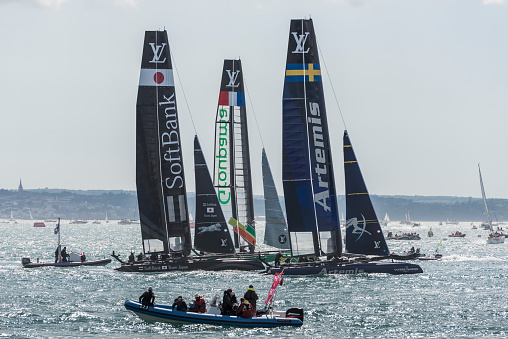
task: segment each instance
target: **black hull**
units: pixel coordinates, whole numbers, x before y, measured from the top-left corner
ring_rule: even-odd
[[[81,262],[70,262],[48,263],[33,263],[31,262],[23,265],[23,267],[28,268],[44,267],[48,266],[57,267],[66,267],[87,266],[102,266],[111,263],[111,259],[106,259],[96,260]]]
[[[406,263],[377,262],[375,263],[359,263],[339,265],[340,264],[328,264],[330,263],[314,265],[297,265],[284,267],[284,275],[316,275],[339,274],[354,274],[377,273],[385,273],[397,275],[402,274],[414,274],[423,273],[422,269],[419,265]],[[279,272],[283,269],[281,267],[277,268],[268,268],[266,273],[273,274],[281,273]]]
[[[118,268],[116,270],[124,272],[157,272],[180,271],[190,271],[201,270],[212,271],[233,270],[256,271],[264,270],[266,268],[259,260],[253,259],[219,258],[209,259],[187,259],[152,262],[147,261],[131,263],[124,263]]]

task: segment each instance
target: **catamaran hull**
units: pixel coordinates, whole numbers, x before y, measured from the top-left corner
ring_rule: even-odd
[[[125,302],[124,306],[142,319],[149,322],[185,323],[197,323],[215,325],[246,327],[270,327],[293,326],[300,326],[303,324],[302,320],[295,318],[290,318],[270,316],[265,316],[250,318],[243,318],[235,316],[230,316],[211,314],[203,314],[197,313],[176,311],[169,305],[162,305],[156,304],[152,307],[143,305],[136,301],[130,300]]]
[[[109,264],[112,260],[108,258],[107,259],[95,260],[88,261],[82,262],[75,262],[69,261],[69,262],[47,263],[34,263],[30,262],[22,265],[24,266],[22,267],[28,268],[32,268],[49,266],[58,267],[65,267],[88,266],[101,266]]]
[[[155,262],[143,262],[130,264],[128,263],[124,263],[119,267],[115,269],[124,272],[157,272],[180,271],[185,271],[204,270],[211,271],[234,270],[257,271],[265,269],[264,265],[260,261],[253,259],[232,259],[222,258],[220,259],[199,259],[175,261]]]
[[[284,267],[284,275],[316,275],[339,274],[353,274],[376,273],[385,273],[397,275],[402,274],[414,274],[423,273],[422,269],[419,265],[406,263],[384,263],[380,262],[378,263],[367,263],[357,264],[335,265],[331,264],[287,267]],[[273,274],[281,273],[280,272],[283,268],[268,268],[266,273]]]

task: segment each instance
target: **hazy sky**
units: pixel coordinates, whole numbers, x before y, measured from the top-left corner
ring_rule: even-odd
[[[480,196],[477,165],[480,161],[488,198],[508,198],[508,2],[504,0],[357,0],[233,0],[229,1],[107,0],[0,0],[0,188],[15,189],[21,177],[26,188],[113,189],[135,190],[135,107],[144,31],[166,28],[180,81],[176,78],[188,191],[194,191],[192,143],[194,132],[184,97],[185,93],[208,164],[212,167],[213,133],[223,59],[241,57],[246,84],[252,104],[247,106],[249,123],[255,194],[262,194],[261,167],[261,139],[254,120],[262,127],[261,134],[281,195],[281,102],[290,19],[312,17],[324,60],[344,116],[353,145],[370,192],[385,195],[437,195]],[[338,194],[344,193],[342,146],[343,124],[326,74],[324,83]]]

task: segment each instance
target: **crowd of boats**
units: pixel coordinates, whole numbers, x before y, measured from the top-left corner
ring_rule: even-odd
[[[256,251],[256,225],[254,215],[250,158],[245,95],[241,60],[224,60],[215,124],[214,171],[210,174],[197,134],[194,138],[194,166],[196,194],[195,220],[189,218],[181,140],[187,136],[181,136],[169,44],[166,31],[146,31],[144,40],[136,111],[136,178],[142,251],[137,257],[133,253],[125,260],[113,251],[112,256],[121,264],[116,270],[122,272],[157,272],[203,270],[238,270],[259,271],[277,277],[292,275],[359,274],[381,273],[396,274],[415,274],[424,272],[420,266],[404,260],[435,260],[441,258],[438,253],[428,256],[416,251],[399,255],[390,252],[386,239],[403,240],[421,240],[418,233],[389,234],[384,236],[381,225],[389,222],[388,214],[380,224],[375,212],[347,130],[343,133],[343,146],[346,206],[346,218],[343,232],[340,225],[332,157],[322,82],[322,71],[312,19],[291,20],[282,103],[282,176],[284,192],[285,215],[282,210],[265,148],[261,151],[266,217],[264,243],[274,251]],[[266,313],[249,319],[218,313],[216,303],[211,303],[206,313],[191,314],[163,304],[146,305],[135,300],[125,302],[126,308],[145,320],[258,327],[301,326],[304,319],[287,312],[277,313],[268,307]],[[54,233],[59,236],[54,262],[32,263],[28,257],[23,258],[23,267],[99,265],[108,263],[105,258],[91,261],[82,258],[61,256],[59,221]],[[404,222],[408,225],[421,226],[408,216]],[[191,238],[191,222],[195,235]],[[133,222],[125,219],[122,224]]]

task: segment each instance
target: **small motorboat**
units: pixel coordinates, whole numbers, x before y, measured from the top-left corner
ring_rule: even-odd
[[[35,262],[31,262],[30,257],[23,257],[21,261],[24,268],[31,268],[48,266],[61,267],[88,266],[96,266],[105,265],[111,263],[111,258],[106,258],[94,260],[87,260],[84,253],[73,253],[73,252],[68,255],[64,252],[66,248],[62,250],[60,240],[60,218],[59,218],[56,226],[53,232],[58,236],[57,247],[57,251],[55,251],[55,262],[41,262],[38,257]]]
[[[272,286],[268,293],[263,312],[257,312],[257,316],[246,318],[240,316],[230,315],[222,315],[220,307],[217,301],[219,296],[215,295],[205,313],[199,313],[182,311],[178,311],[171,305],[156,304],[150,305],[145,305],[135,300],[128,300],[124,304],[127,310],[131,311],[145,321],[154,322],[181,323],[198,323],[203,324],[257,328],[260,327],[303,326],[303,308],[290,308],[286,312],[274,311],[272,306],[276,291],[277,286],[282,285],[284,271],[274,275]]]
[[[418,259],[416,260],[424,260],[422,261],[431,260],[438,260],[442,258],[442,254],[436,253],[432,256],[428,255],[421,256],[416,258]]]
[[[454,233],[447,236],[450,237],[464,237],[467,235],[464,233],[459,232],[461,231],[457,231]]]
[[[33,227],[46,227],[45,223],[43,222],[34,222]]]
[[[270,312],[264,315],[250,318],[244,318],[236,316],[221,315],[217,306],[211,304],[208,308],[207,313],[199,313],[179,311],[174,310],[171,305],[154,304],[154,306],[146,306],[135,300],[127,300],[124,305],[127,310],[131,311],[145,321],[154,322],[183,323],[197,323],[215,325],[246,327],[270,327],[293,326],[303,326],[303,310],[300,308],[295,308],[289,309],[285,312],[276,311]]]
[[[54,262],[42,262],[37,258],[37,262],[31,262],[31,259],[27,257],[22,258],[22,264],[24,268],[32,268],[49,266],[60,267],[90,266],[101,266],[109,264],[112,260],[110,258],[106,258],[94,260],[86,260],[82,261],[80,255],[76,253],[70,253],[70,258],[68,261]]]

